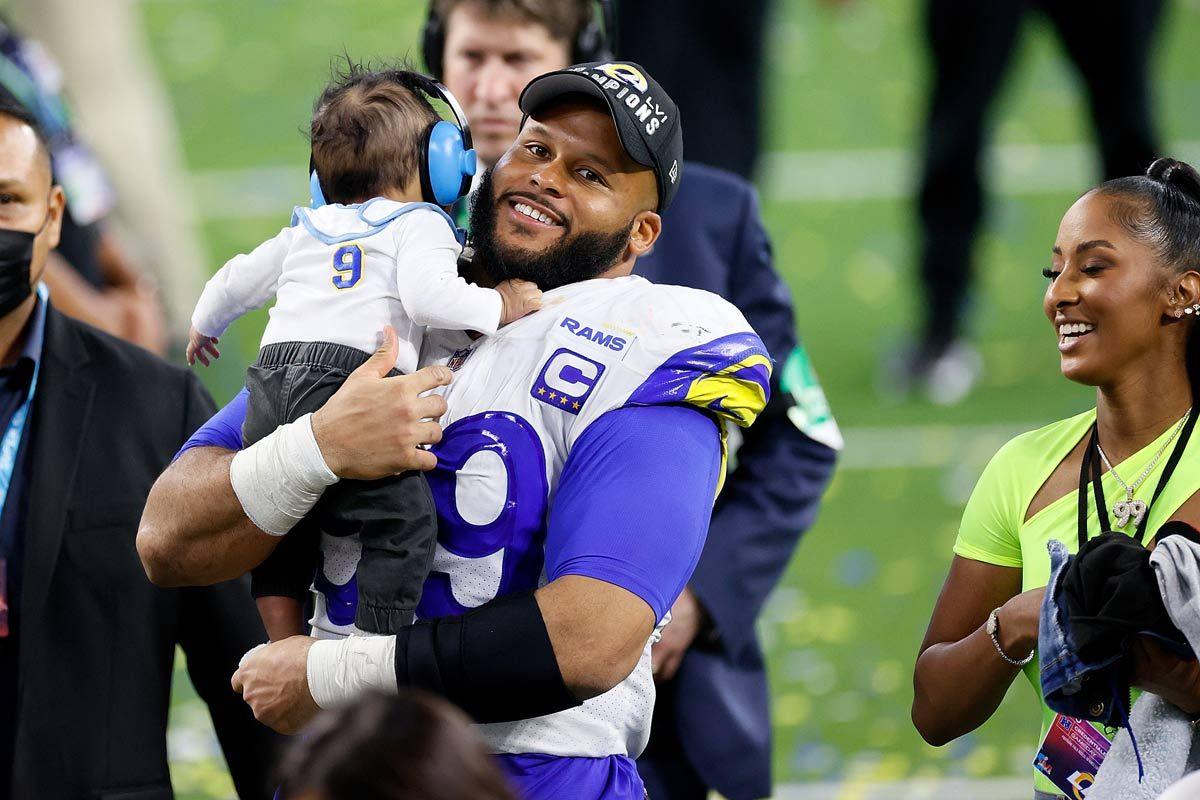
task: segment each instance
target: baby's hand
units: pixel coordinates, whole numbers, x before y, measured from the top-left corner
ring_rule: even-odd
[[[189,341],[186,352],[186,360],[189,365],[194,365],[197,359],[207,367],[210,363],[209,358],[205,351],[214,359],[220,358],[220,352],[215,346],[220,340],[216,337],[206,336],[191,326],[189,334]]]
[[[533,282],[517,279],[510,279],[500,283],[495,287],[502,297],[503,305],[501,325],[507,324],[542,308],[542,292]]]

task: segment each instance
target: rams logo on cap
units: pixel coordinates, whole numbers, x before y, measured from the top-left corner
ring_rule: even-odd
[[[606,63],[595,68],[611,77],[622,81],[632,86],[638,91],[643,93],[648,91],[648,83],[644,75],[636,68],[626,63]]]

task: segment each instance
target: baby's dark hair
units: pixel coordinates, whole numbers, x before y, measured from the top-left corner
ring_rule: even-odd
[[[1200,271],[1200,176],[1194,168],[1184,162],[1164,157],[1154,161],[1143,175],[1108,180],[1093,190],[1096,194],[1113,198],[1110,213],[1113,219],[1133,237],[1149,245],[1171,274],[1182,274],[1190,270]],[[1200,400],[1200,324],[1194,324],[1187,345],[1188,372],[1193,388],[1193,396]]]
[[[321,714],[305,733],[290,744],[281,766],[283,788],[281,796],[290,799],[315,794],[325,800],[461,800],[517,800],[466,716],[448,702],[416,690],[401,689],[399,697],[370,692],[347,705]]]
[[[360,202],[383,194],[386,190],[404,188],[418,173],[422,139],[430,126],[440,118],[422,91],[424,75],[402,68],[373,68],[356,63],[346,57],[342,67],[336,67],[333,78],[314,104],[310,135],[313,163],[328,201],[339,203]]]

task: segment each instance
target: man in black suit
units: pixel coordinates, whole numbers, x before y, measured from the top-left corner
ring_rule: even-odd
[[[193,684],[209,706],[241,798],[269,798],[276,737],[256,722],[228,682],[241,654],[266,638],[245,584],[234,581],[208,588],[162,590],[148,582],[135,550],[135,533],[150,484],[184,440],[214,410],[210,399],[193,375],[57,313],[39,283],[49,252],[57,245],[64,206],[63,189],[52,184],[48,149],[33,117],[11,99],[0,99],[0,654],[0,798],[171,798],[165,736],[175,646],[184,647]]]
[[[686,161],[679,192],[664,218],[663,231],[651,252],[637,260],[634,272],[654,282],[685,285],[718,293],[740,308],[775,360],[770,401],[736,451],[736,464],[716,501],[705,546],[691,579],[672,608],[672,619],[654,650],[657,696],[650,740],[637,765],[651,797],[657,800],[704,800],[712,788],[731,800],[747,800],[771,795],[771,724],[765,659],[755,625],[771,591],[780,582],[803,532],[812,526],[843,440],[805,350],[797,339],[790,293],[774,267],[772,247],[760,215],[754,187],[733,173]]]
[[[989,117],[1031,12],[1040,12],[1053,26],[1085,89],[1104,179],[1141,174],[1160,153],[1160,140],[1152,111],[1150,70],[1157,29],[1167,4],[1160,0],[1006,0],[1002,2],[963,2],[959,0],[925,0],[923,29],[930,52],[931,89],[925,116],[923,163],[917,200],[920,228],[921,325],[916,345],[889,377],[897,386],[920,389],[936,404],[958,404],[983,374],[980,356],[967,342],[975,242],[985,210],[983,152],[991,133]]]

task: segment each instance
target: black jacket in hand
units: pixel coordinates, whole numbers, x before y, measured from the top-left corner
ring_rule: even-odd
[[[1136,636],[1152,637],[1181,656],[1194,657],[1188,642],[1167,614],[1146,549],[1135,539],[1123,533],[1106,532],[1088,541],[1063,565],[1065,549],[1058,541],[1051,544],[1052,577],[1043,605],[1039,636],[1041,684],[1047,706],[1061,713],[1114,726],[1126,726],[1131,708],[1130,688],[1133,666],[1130,652]]]
[[[1063,576],[1062,597],[1067,606],[1077,652],[1082,661],[1098,662],[1123,653],[1131,644],[1134,637],[1142,633],[1151,634],[1190,650],[1186,640],[1167,615],[1149,559],[1149,551],[1129,535],[1109,531],[1085,543]]]

